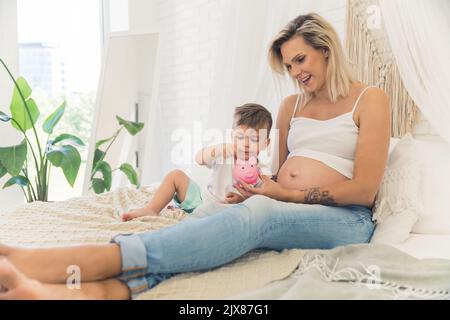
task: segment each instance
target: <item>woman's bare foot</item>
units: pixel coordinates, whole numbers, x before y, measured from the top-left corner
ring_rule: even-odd
[[[63,247],[51,248],[31,248],[11,247],[0,245],[0,259],[7,259],[9,263],[26,276],[46,284],[65,283],[70,275],[68,267],[75,266],[80,267],[81,275],[81,281],[86,282],[98,281],[115,277],[121,273],[121,254],[119,246],[115,244],[85,245]]]
[[[128,287],[120,281],[115,279],[110,279],[98,282],[80,283],[78,287],[70,287],[66,284],[45,284],[27,277],[22,273],[6,258],[0,258],[0,300],[32,300],[43,299],[47,300],[54,299],[66,299],[71,300],[80,299],[84,300],[91,299],[111,299],[115,300],[122,299],[130,299],[130,294]]]
[[[155,216],[159,215],[159,212],[157,212],[148,208],[142,208],[134,210],[122,214],[122,221],[129,221],[136,218],[144,216]]]
[[[46,299],[45,291],[43,286],[37,281],[28,278],[20,272],[5,258],[0,258],[0,300],[15,300],[24,299],[28,300],[35,299]]]

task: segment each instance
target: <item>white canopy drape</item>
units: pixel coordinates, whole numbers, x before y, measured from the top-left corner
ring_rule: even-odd
[[[380,0],[380,6],[386,30],[404,85],[424,116],[430,123],[434,129],[443,139],[450,142],[450,43],[449,39],[450,31],[450,0]]]

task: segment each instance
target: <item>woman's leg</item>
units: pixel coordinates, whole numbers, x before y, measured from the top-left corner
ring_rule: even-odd
[[[156,231],[130,235],[119,235],[113,240],[121,246],[111,245],[85,246],[70,248],[40,249],[20,249],[0,248],[0,255],[6,255],[20,271],[29,277],[46,282],[65,282],[68,276],[67,267],[73,265],[80,266],[82,282],[108,278],[121,273],[122,280],[126,280],[133,294],[147,289],[177,273],[204,270],[220,266],[231,261],[256,248],[265,248],[279,250],[293,248],[304,248],[327,249],[342,245],[369,242],[374,228],[370,209],[358,206],[334,207],[279,202],[262,196],[254,196],[242,203],[231,207],[215,215],[201,219],[190,219],[173,226]]]
[[[123,283],[115,279],[111,279],[97,282],[87,283],[80,283],[78,287],[72,287],[62,284],[45,284],[29,278],[15,268],[15,266],[6,259],[0,259],[0,300],[35,299],[72,299],[113,299],[115,300],[130,299],[130,293],[128,287]]]
[[[183,171],[179,170],[174,170],[168,173],[161,184],[148,204],[144,207],[125,213],[121,216],[123,221],[127,221],[133,219],[137,217],[148,215],[158,215],[165,206],[171,201],[176,193],[178,198],[181,202],[183,202],[188,189],[190,179]]]
[[[4,246],[0,246],[0,255],[6,258],[26,276],[45,283],[65,283],[70,274],[70,270],[75,266],[79,270],[82,281],[93,281],[105,279],[119,275],[121,271],[121,255],[119,247],[115,244],[106,244],[104,245],[87,245],[57,248],[40,248],[36,249],[16,248]]]
[[[113,240],[121,246],[123,273],[123,279],[131,278],[134,283],[129,285],[134,294],[137,287],[142,288],[147,284],[149,288],[177,273],[207,270],[227,263],[256,248],[265,248],[277,250],[293,248],[302,248],[327,249],[342,245],[369,242],[374,227],[371,218],[371,209],[359,206],[335,207],[319,205],[298,204],[281,202],[262,196],[253,196],[242,203],[231,207],[215,215],[201,219],[190,219],[173,226],[153,232],[130,235],[118,236]]]

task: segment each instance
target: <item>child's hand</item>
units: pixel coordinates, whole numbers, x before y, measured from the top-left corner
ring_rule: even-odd
[[[245,199],[245,198],[238,194],[233,192],[228,192],[225,199],[225,203],[231,204],[235,204],[243,202]]]

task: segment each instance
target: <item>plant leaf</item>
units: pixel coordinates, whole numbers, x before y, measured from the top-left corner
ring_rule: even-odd
[[[133,136],[140,132],[143,128],[144,127],[144,123],[139,122],[135,122],[127,121],[118,116],[116,116],[116,118],[118,121],[120,125],[124,125],[125,129]]]
[[[19,77],[16,81],[17,84],[21,91],[23,95],[25,100],[26,100],[31,96],[32,90],[25,78],[21,77]]]
[[[7,147],[0,148],[0,161],[9,174],[13,176],[17,176],[20,172],[23,167],[25,161],[27,157],[27,147],[26,140],[22,140],[21,144],[15,146]]]
[[[136,186],[138,186],[138,179],[137,174],[135,170],[130,164],[126,163],[125,163],[121,165],[119,169],[126,175],[131,183],[132,184]]]
[[[1,161],[0,164],[0,180],[7,172],[6,168],[2,165]]]
[[[56,109],[45,121],[43,125],[43,129],[45,133],[52,134],[53,130],[62,117],[65,111],[66,106],[66,102],[64,101],[61,105],[61,106]]]
[[[19,124],[22,129],[26,131],[33,127],[37,120],[40,114],[39,110],[34,100],[30,98],[32,91],[30,87],[24,78],[20,77],[16,82],[21,91],[26,102],[26,107],[16,86],[14,88],[13,95],[10,107],[11,115],[14,120]],[[20,130],[19,126],[14,122],[12,124],[15,129]],[[31,122],[27,110],[28,107],[31,117]]]
[[[110,191],[112,182],[112,170],[110,165],[106,161],[102,161],[98,164],[97,171],[99,171],[102,173],[103,177],[104,186],[107,191]]]
[[[98,194],[100,194],[104,192],[106,188],[103,180],[98,178],[94,178],[92,181],[92,188],[93,188],[95,193]]]
[[[35,123],[39,117],[40,113],[38,108],[36,104],[32,98],[26,101],[28,108],[30,112],[32,121],[30,119],[23,103],[20,97],[13,98],[13,101],[10,108],[12,117],[17,123],[13,122],[12,121],[12,126],[18,130],[21,128],[26,131],[32,128]],[[18,123],[20,127],[17,124]]]
[[[109,138],[101,140],[96,143],[96,148],[97,150],[100,146],[109,141],[114,138],[112,137]]]
[[[47,157],[50,162],[56,167],[60,167],[62,162],[63,157],[63,153],[59,150],[54,148],[53,149],[47,152]]]
[[[77,149],[70,145],[64,145],[53,148],[47,155],[50,162],[56,167],[61,167],[67,180],[69,184],[73,187],[80,167],[81,161],[81,157]]]
[[[94,157],[92,170],[94,170],[94,169],[96,166],[98,162],[102,157],[106,153],[99,149],[96,149],[94,153]]]
[[[71,142],[80,146],[85,146],[84,142],[79,138],[76,136],[69,134],[61,134],[53,140],[52,145],[54,145],[62,141],[67,141]]]
[[[19,175],[11,178],[7,181],[3,187],[3,189],[10,187],[14,185],[18,185],[22,187],[26,187],[28,186],[30,182],[29,181],[26,177]]]
[[[7,122],[11,120],[11,117],[9,116],[5,113],[1,111],[0,112],[0,121]]]

